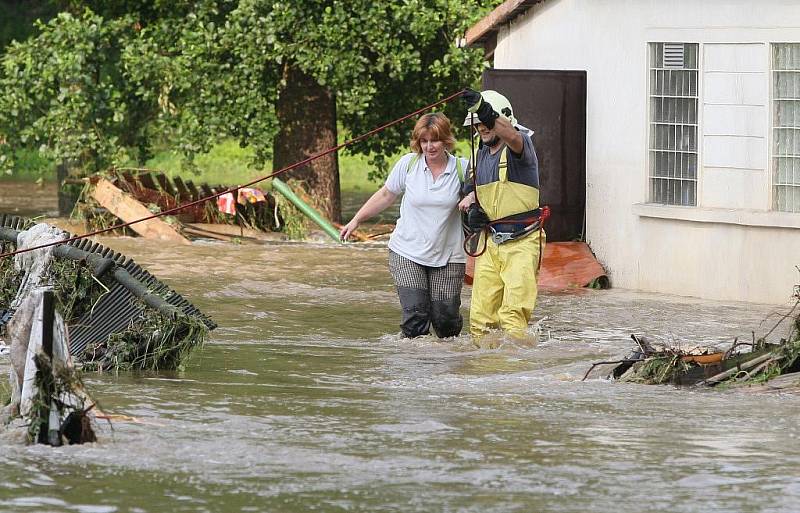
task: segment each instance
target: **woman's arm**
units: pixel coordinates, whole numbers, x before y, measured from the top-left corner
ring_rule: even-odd
[[[384,210],[394,203],[398,195],[390,192],[385,185],[368,199],[355,215],[350,222],[345,225],[340,231],[340,239],[345,242],[352,232],[364,221],[376,215]]]

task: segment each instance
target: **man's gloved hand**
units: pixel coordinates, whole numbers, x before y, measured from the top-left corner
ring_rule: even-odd
[[[482,102],[482,97],[480,93],[471,89],[467,88],[462,93],[462,98],[467,107],[468,112],[475,113]]]
[[[467,212],[467,224],[470,230],[474,233],[483,230],[490,222],[488,216],[483,209],[479,207],[477,203],[473,203],[469,208]]]
[[[478,92],[470,89],[466,89],[462,94],[462,97],[467,107],[468,112],[476,114],[480,122],[486,126],[490,130],[494,128],[495,121],[499,116],[488,102],[484,101],[481,94]]]

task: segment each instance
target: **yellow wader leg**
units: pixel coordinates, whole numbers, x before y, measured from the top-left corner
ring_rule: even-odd
[[[527,336],[527,328],[536,304],[538,292],[537,280],[540,248],[539,243],[540,232],[536,232],[522,239],[503,244],[497,247],[500,256],[501,268],[500,276],[504,286],[502,303],[498,311],[501,328],[515,338],[522,338]],[[544,239],[542,239],[542,251],[544,247]]]
[[[475,265],[470,310],[470,334],[476,337],[480,337],[490,329],[496,329],[500,327],[500,320],[498,313],[503,297],[503,285],[500,275],[500,262],[498,261],[497,246],[489,239],[485,253],[475,259]]]

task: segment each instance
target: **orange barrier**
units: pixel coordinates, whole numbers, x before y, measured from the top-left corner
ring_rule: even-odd
[[[538,280],[539,288],[549,290],[560,290],[584,287],[595,281],[602,288],[609,288],[609,281],[605,271],[595,258],[587,244],[583,242],[548,242],[545,246],[544,254]],[[471,285],[474,271],[474,257],[468,257],[466,269],[465,283]]]

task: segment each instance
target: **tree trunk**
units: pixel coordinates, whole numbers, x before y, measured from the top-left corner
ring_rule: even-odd
[[[334,95],[326,88],[318,84],[315,79],[289,64],[284,66],[283,82],[276,105],[276,112],[279,125],[279,130],[273,142],[273,169],[278,170],[337,145],[336,103]],[[335,222],[341,222],[341,204],[338,165],[338,154],[334,152],[289,172],[287,176],[305,181],[312,195],[327,218]]]
[[[70,172],[70,165],[66,160],[56,166],[56,170],[58,189],[57,193],[58,201],[58,208],[59,216],[70,216],[79,197],[83,186],[75,183],[68,183],[69,178],[73,178]]]

